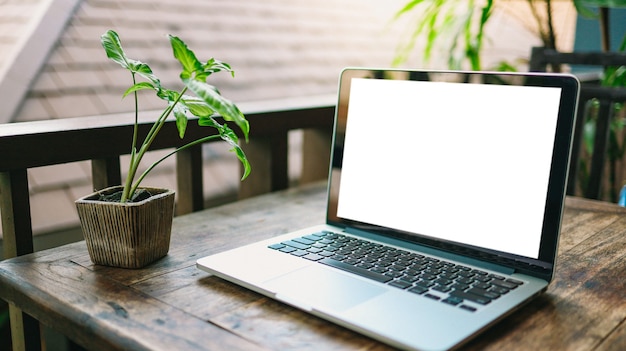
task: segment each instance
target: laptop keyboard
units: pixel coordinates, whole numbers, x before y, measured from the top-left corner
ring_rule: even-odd
[[[408,251],[332,232],[323,231],[317,233],[270,245],[269,248],[333,267],[435,300],[472,312],[523,284],[524,282],[495,274]]]

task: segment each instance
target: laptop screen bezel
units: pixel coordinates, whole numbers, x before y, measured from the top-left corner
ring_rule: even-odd
[[[427,70],[379,69],[365,68],[346,68],[341,72],[334,128],[328,191],[327,223],[335,226],[355,228],[425,246],[502,265],[550,280],[552,276],[557,250],[567,179],[579,90],[579,82],[574,76],[566,74],[531,73],[478,72]],[[516,84],[543,87],[556,87],[562,90],[559,106],[550,172],[538,258],[526,257],[508,253],[476,247],[456,242],[444,241],[438,239],[338,217],[337,213],[338,185],[340,180],[343,157],[342,151],[347,120],[351,80],[356,78],[429,81],[433,77],[437,77],[437,81],[451,81],[469,84],[508,84],[512,82]]]

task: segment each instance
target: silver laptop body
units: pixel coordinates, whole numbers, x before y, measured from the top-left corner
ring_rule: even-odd
[[[445,350],[455,348],[545,290],[553,277],[578,95],[578,80],[568,75],[349,68],[341,71],[332,148],[326,223],[197,260],[197,268],[399,348],[418,350]]]

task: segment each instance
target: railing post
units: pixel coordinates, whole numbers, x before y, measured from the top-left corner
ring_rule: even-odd
[[[198,145],[187,149],[179,151],[176,156],[177,192],[177,203],[176,214],[179,215],[189,213],[200,210],[204,208],[203,172],[202,161],[202,145]]]
[[[583,196],[592,199],[600,199],[601,195],[603,174],[605,163],[607,156],[608,145],[610,130],[611,129],[610,125],[613,113],[612,112],[612,103],[609,101],[603,99],[599,101],[599,108],[593,149],[594,151],[591,160],[589,182]]]
[[[33,242],[27,173],[26,168],[21,170],[0,172],[0,203],[3,235],[4,259],[28,254],[33,252]],[[41,350],[41,344],[39,322],[10,303],[9,304],[10,321],[13,350],[17,351],[28,350]]]
[[[4,256],[5,259],[34,252],[33,246],[32,225],[31,220],[27,172],[25,168],[20,170],[12,171],[0,172],[0,205],[2,209],[2,221]]]
[[[240,199],[288,188],[288,133],[286,131],[263,137],[250,137],[249,142],[241,145],[252,166],[252,171],[250,175],[247,179],[240,183],[239,194]]]
[[[121,176],[120,159],[118,155],[110,158],[98,159],[91,160],[92,174],[92,182],[94,191],[117,185],[121,185]]]
[[[304,184],[327,179],[329,170],[329,166],[331,151],[331,147],[332,131],[320,129],[309,129],[303,131],[302,158],[302,171],[299,183]]]
[[[530,59],[529,64],[529,72],[540,72],[545,71],[546,66],[545,59],[545,55],[544,51],[547,50],[543,47],[532,47]]]

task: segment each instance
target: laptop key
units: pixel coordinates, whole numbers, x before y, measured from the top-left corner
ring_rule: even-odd
[[[439,300],[442,298],[438,296],[433,294],[426,294],[424,296],[435,300]]]
[[[486,276],[488,275],[488,273],[483,271],[474,269],[474,270],[470,271],[473,273],[477,275]]]
[[[289,254],[296,256],[301,257],[306,255],[309,254],[307,251],[301,250],[297,250],[292,252]]]
[[[476,283],[472,285],[472,287],[487,290],[485,289],[489,289],[492,285],[491,285],[487,283]]]
[[[443,292],[447,292],[451,290],[453,290],[449,287],[444,285],[434,285],[432,288],[433,290]]]
[[[314,234],[310,235],[307,235],[302,238],[313,241],[317,241],[322,239],[322,237],[320,236],[318,236]]]
[[[407,290],[413,293],[420,294],[422,294],[429,290],[430,289],[420,286],[415,286]]]
[[[401,277],[400,277],[402,280],[410,282],[415,282],[419,280],[419,279],[420,278],[413,275],[405,274]]]
[[[325,257],[320,255],[319,255],[315,253],[310,253],[303,256],[302,257],[309,260],[313,261],[317,261]]]
[[[443,302],[452,305],[456,306],[457,305],[464,301],[463,300],[459,298],[452,296],[450,296],[445,299],[441,301]]]
[[[484,283],[486,283],[492,280],[493,279],[485,275],[479,275],[472,278],[475,280]]]
[[[441,278],[434,280],[433,282],[439,285],[447,286],[448,285],[452,284],[452,281],[447,279]]]
[[[305,250],[311,247],[309,246],[311,245],[307,245],[291,240],[283,242],[282,243],[282,244],[293,247],[298,249]]]
[[[355,265],[356,266],[360,268],[368,269],[368,270],[372,268],[374,265],[370,263],[364,262],[362,262]]]
[[[348,258],[347,257],[347,256],[340,254],[335,253],[331,256],[333,257],[329,256],[327,256],[333,258],[335,260],[342,261]]]
[[[327,250],[325,250],[321,252],[318,252],[319,255],[326,257],[330,257],[335,255],[335,253]]]
[[[278,250],[281,251],[279,252],[290,253],[296,251],[297,251],[297,249],[289,246],[286,246]]]
[[[489,277],[495,279],[501,280],[505,280],[505,277],[499,275],[493,274],[489,274]]]
[[[477,309],[474,307],[466,305],[461,305],[460,308],[471,312],[475,312]]]
[[[310,240],[302,237],[300,238],[296,238],[292,240],[295,242],[297,242],[306,245],[311,245],[315,243],[315,241],[314,240]]]
[[[318,261],[318,262],[352,273],[360,276],[374,280],[380,282],[385,283],[393,279],[386,276],[378,273],[372,272],[362,268],[356,267],[352,265],[339,261],[335,260],[331,258],[324,258]]]
[[[396,287],[401,289],[405,289],[411,286],[412,286],[412,284],[408,282],[401,280],[395,280],[390,282],[389,281],[388,285]]]
[[[503,295],[509,292],[510,290],[505,288],[497,287],[493,287],[488,290],[491,291],[501,295]]]
[[[473,287],[468,290],[465,292],[474,294],[485,297],[489,299],[496,299],[501,296],[500,295],[492,291],[488,291],[477,287]]]
[[[368,270],[378,273],[383,274],[387,272],[388,270],[384,267],[383,267],[376,266],[371,268]]]
[[[517,284],[506,281],[503,281],[495,279],[491,282],[492,284],[492,285],[504,288],[511,290],[517,288],[518,286]]]
[[[469,288],[471,286],[464,284],[456,283],[450,286],[452,289],[459,290],[465,290]]]
[[[435,284],[430,281],[421,280],[414,284],[417,286],[419,286],[427,289],[431,287]]]
[[[484,305],[488,304],[492,301],[489,298],[482,296],[457,290],[455,290],[449,293],[451,294],[449,295],[460,298],[464,300],[468,300],[477,303]]]
[[[456,283],[466,285],[470,285],[474,283],[475,281],[473,279],[469,278],[465,278],[462,277],[460,278],[455,279],[455,280]]]

